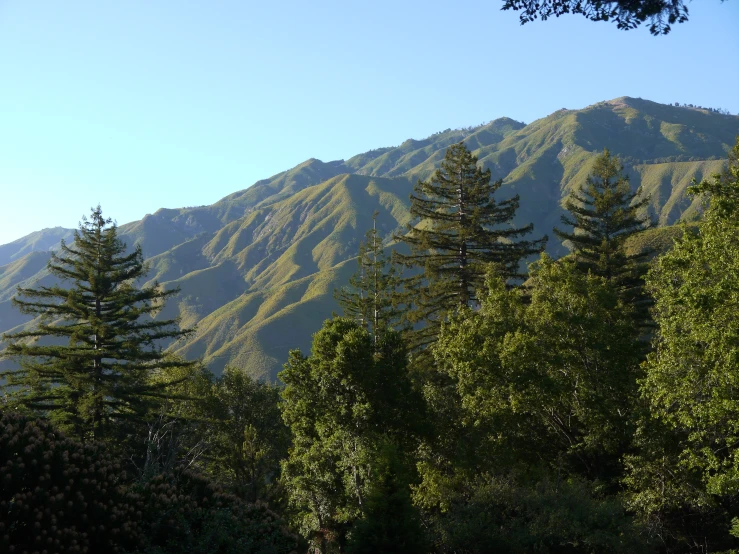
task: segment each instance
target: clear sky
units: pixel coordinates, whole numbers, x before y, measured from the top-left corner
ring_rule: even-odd
[[[593,23],[577,15],[519,26],[517,13],[500,11],[502,0],[270,1],[128,0],[124,2],[17,0],[0,0],[0,245],[45,227],[72,227],[98,202],[120,225],[161,208],[207,204],[312,157],[329,161],[450,128],[469,126],[506,116],[528,123],[563,107],[572,109],[624,95],[664,102],[691,103],[739,112],[739,0],[699,0],[690,4],[690,22],[675,27],[667,37],[652,37],[645,28],[624,32],[609,23]]]

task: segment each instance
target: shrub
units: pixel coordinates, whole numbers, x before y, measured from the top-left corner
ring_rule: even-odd
[[[142,499],[147,526],[145,551],[150,554],[166,553],[219,554],[286,554],[298,549],[298,538],[291,534],[282,520],[262,503],[248,504],[237,497],[224,491],[222,487],[192,472],[179,471],[167,474],[160,474],[139,489],[137,496]]]
[[[98,445],[80,443],[62,436],[47,422],[12,413],[0,413],[0,550],[8,552],[120,552],[137,546],[140,532],[137,504],[120,488],[126,477],[119,464]]]
[[[262,504],[247,504],[206,479],[190,472],[173,472],[159,475],[144,483],[129,480],[118,462],[99,444],[86,444],[67,438],[48,422],[13,413],[0,413],[0,552],[37,553],[144,553],[286,554],[298,549],[298,538],[290,533],[279,517]]]

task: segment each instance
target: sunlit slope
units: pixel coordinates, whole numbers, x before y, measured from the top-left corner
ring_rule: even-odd
[[[689,222],[663,227],[656,227],[643,231],[632,236],[627,240],[625,246],[627,254],[632,255],[647,252],[652,257],[668,251],[674,245],[674,241],[682,236],[684,232],[694,233],[697,229],[697,222]]]
[[[178,301],[170,304],[160,317],[180,315],[184,326],[198,325],[195,335],[185,343],[171,346],[174,351],[189,356],[202,356],[216,372],[229,364],[241,364],[249,357],[249,371],[255,375],[275,377],[291,348],[307,346],[316,325],[337,309],[333,299],[333,290],[343,285],[354,270],[356,250],[365,232],[372,224],[372,213],[377,212],[377,228],[388,237],[408,221],[408,195],[412,186],[403,179],[386,179],[355,175],[340,175],[268,206],[255,210],[239,221],[227,225],[212,237],[200,236],[150,260],[152,272],[166,288],[180,287]],[[177,266],[196,268],[181,276],[177,275]],[[212,266],[204,269],[207,260]]]
[[[409,221],[409,197],[414,181],[427,178],[438,166],[448,146],[463,139],[502,184],[498,199],[521,195],[516,224],[535,224],[533,236],[550,235],[549,252],[556,256],[566,252],[550,232],[560,222],[563,202],[571,190],[584,182],[597,155],[606,147],[621,158],[634,188],[641,186],[650,197],[649,214],[661,227],[699,216],[700,201],[685,196],[692,179],[700,180],[724,168],[726,153],[739,133],[739,118],[625,97],[576,110],[561,110],[527,125],[504,117],[476,127],[443,131],[421,140],[409,140],[396,147],[381,148],[328,164],[314,158],[206,206],[163,209],[119,228],[121,237],[129,246],[141,246],[150,268],[147,282],[182,290],[158,317],[181,317],[183,327],[197,327],[192,337],[169,348],[189,357],[202,356],[217,373],[228,364],[243,366],[255,376],[273,379],[292,348],[308,349],[312,335],[336,308],[331,291],[344,284],[357,265],[354,257],[366,230],[372,226],[372,213],[378,211],[377,226],[386,242]],[[54,281],[45,269],[49,249],[72,232],[63,229],[41,231],[0,248],[0,300],[0,333],[28,324],[29,319],[13,309],[9,303],[16,287]],[[680,229],[666,226],[633,238],[629,249],[667,248]],[[114,217],[115,206],[103,206]]]
[[[272,380],[285,362],[289,351],[298,348],[305,352],[309,351],[312,335],[320,328],[320,323],[338,309],[333,299],[333,290],[344,284],[356,269],[356,260],[349,260],[337,266],[277,287],[246,293],[208,316],[201,321],[193,338],[181,345],[175,345],[174,351],[187,357],[202,357],[213,371],[220,372],[227,365],[235,365],[246,368],[253,377]]]
[[[700,181],[722,171],[726,166],[726,162],[722,160],[706,160],[701,161],[641,164],[633,166],[631,171],[632,183],[643,188],[644,192],[650,197],[650,211],[657,223],[661,225],[671,225],[679,220],[689,220],[699,216],[702,199],[694,198],[686,194],[688,187],[692,184],[693,180]]]
[[[163,208],[152,214],[147,215],[141,220],[122,225],[120,231],[122,237],[129,245],[140,244],[146,258],[155,256],[199,235],[215,233],[228,224],[239,220],[260,206],[269,204],[289,196],[305,188],[322,182],[338,174],[348,172],[341,162],[324,163],[319,160],[311,159],[289,170],[258,182],[248,188],[230,195],[211,205],[174,209]]]
[[[422,140],[409,139],[397,147],[379,149],[355,156],[346,161],[346,165],[358,174],[387,177],[405,176],[422,179],[430,175],[443,157],[448,146],[463,141],[473,150],[497,144],[507,136],[525,127],[523,123],[507,118],[501,118],[481,126],[462,129],[444,131]]]

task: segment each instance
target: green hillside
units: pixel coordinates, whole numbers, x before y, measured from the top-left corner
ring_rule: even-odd
[[[20,239],[4,245],[0,245],[0,267],[20,259],[26,255],[33,252],[46,251],[57,248],[61,240],[71,241],[73,238],[73,230],[67,229],[60,227],[54,227],[41,230],[30,234]]]
[[[595,157],[606,147],[622,158],[632,183],[650,195],[649,214],[663,228],[650,231],[634,241],[629,248],[667,248],[678,229],[667,226],[699,216],[700,203],[685,197],[687,185],[724,168],[726,153],[739,133],[739,118],[701,110],[667,106],[644,100],[624,97],[576,110],[561,110],[527,125],[504,117],[478,127],[442,131],[422,140],[408,140],[399,146],[376,149],[342,161],[324,162],[313,159],[206,206],[162,210],[120,227],[121,238],[131,246],[140,244],[150,266],[149,279],[183,291],[158,317],[182,316],[182,326],[198,328],[189,340],[169,346],[174,351],[188,357],[203,357],[216,373],[229,364],[241,365],[260,378],[273,379],[292,348],[306,349],[319,325],[336,310],[332,290],[344,284],[355,268],[354,255],[377,210],[377,225],[386,242],[409,221],[408,196],[415,181],[433,173],[449,145],[464,140],[495,177],[503,180],[500,199],[519,193],[521,201],[517,224],[535,223],[534,236],[550,235],[549,252],[557,257],[567,250],[552,237],[551,228],[559,223],[562,202],[572,188],[585,181]],[[0,248],[0,332],[29,322],[9,305],[16,286],[50,279],[45,269],[49,249],[69,235],[69,229],[43,230]],[[114,218],[115,206],[103,207]]]

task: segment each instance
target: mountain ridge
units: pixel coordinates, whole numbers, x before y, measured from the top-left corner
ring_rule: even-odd
[[[408,196],[416,179],[425,179],[435,170],[449,145],[463,140],[503,184],[496,197],[502,200],[518,193],[521,198],[515,224],[535,223],[534,237],[550,234],[549,253],[557,257],[567,251],[552,236],[551,227],[560,223],[561,205],[571,189],[584,182],[597,155],[606,147],[621,158],[634,188],[641,186],[650,196],[648,213],[661,227],[697,217],[701,201],[684,196],[692,178],[701,179],[725,167],[725,154],[739,133],[739,117],[675,107],[625,96],[577,110],[560,110],[527,125],[508,118],[499,118],[481,126],[442,131],[420,140],[408,139],[398,146],[378,148],[346,159],[326,162],[313,158],[206,206],[161,210],[119,227],[120,238],[130,246],[140,245],[150,266],[149,282],[159,281],[165,288],[181,287],[181,294],[165,308],[160,317],[180,316],[184,326],[199,325],[191,340],[169,346],[172,351],[188,356],[201,356],[217,372],[230,363],[240,365],[259,378],[273,379],[291,347],[308,348],[311,335],[336,308],[331,291],[343,285],[354,270],[356,251],[377,210],[377,225],[386,243],[410,221]],[[49,246],[37,239],[19,240],[10,251],[25,254],[0,267],[0,332],[30,323],[13,314],[8,303],[15,285],[50,278],[41,267]],[[46,247],[34,254],[33,244]]]

